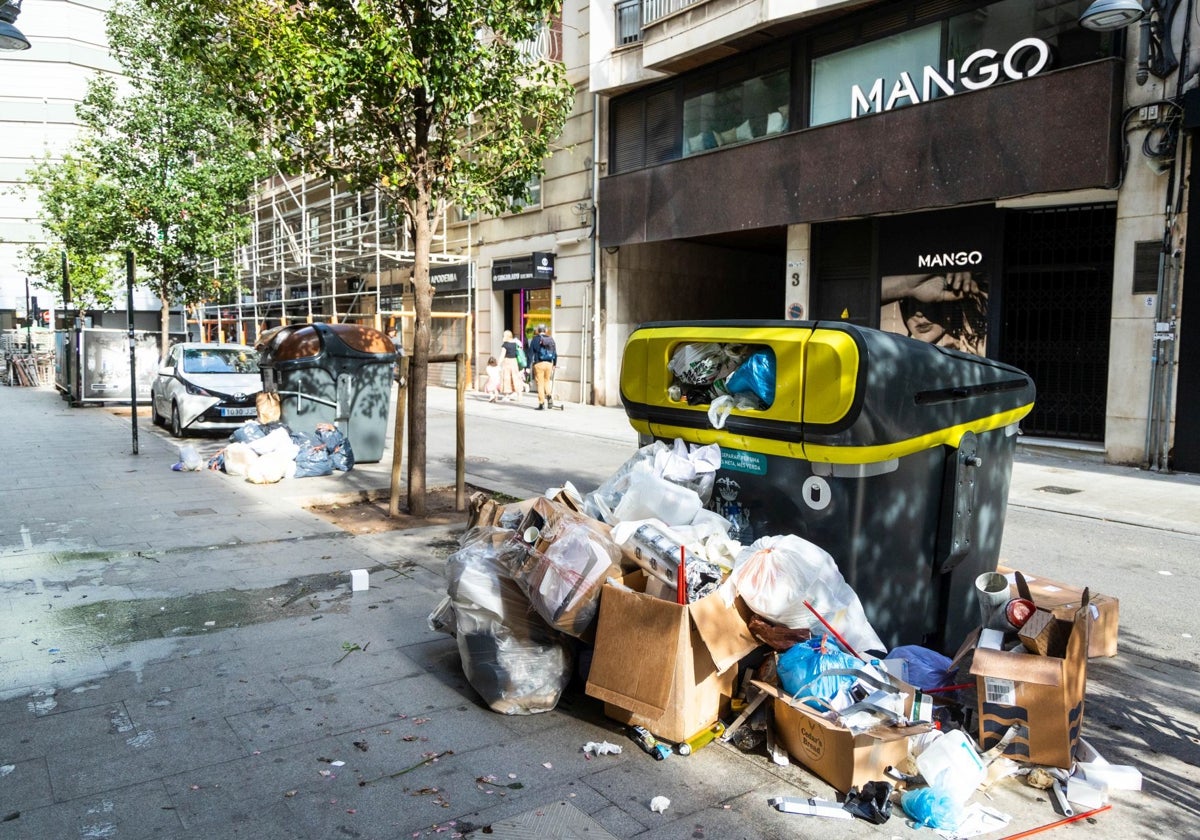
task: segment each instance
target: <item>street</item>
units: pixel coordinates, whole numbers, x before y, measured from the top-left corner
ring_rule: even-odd
[[[220,474],[171,472],[179,443],[144,421],[138,456],[130,455],[130,420],[103,408],[71,409],[50,390],[10,388],[0,392],[0,416],[19,461],[0,494],[0,838],[274,838],[479,836],[578,836],[638,838],[919,837],[898,812],[882,827],[777,813],[765,803],[771,795],[835,798],[833,789],[794,762],[785,768],[724,743],[661,763],[651,760],[574,685],[549,714],[510,718],[487,710],[464,679],[454,640],[428,629],[425,618],[446,589],[441,571],[459,533],[452,527],[352,537],[303,510],[310,500],[386,489],[391,458],[338,475],[258,487]],[[1113,791],[1111,810],[1066,830],[1100,838],[1191,837],[1200,811],[1200,694],[1192,616],[1197,592],[1192,564],[1200,552],[1200,483],[1194,476],[1164,476],[1021,453],[1015,467],[1001,562],[1120,598],[1120,654],[1090,661],[1084,736],[1113,764],[1134,764],[1145,777],[1142,791]],[[467,395],[467,481],[521,498],[570,481],[585,493],[613,472],[637,446],[621,409],[569,405],[560,413],[483,402]],[[1009,779],[993,788],[989,804],[1013,817],[1003,836],[1060,819],[1046,794]],[[429,486],[453,482],[453,391],[430,390]],[[626,748],[620,756],[584,757],[582,744],[606,740]],[[370,590],[350,591],[351,569],[370,570]],[[653,794],[673,802],[661,816],[647,808]],[[213,437],[191,440],[209,453],[223,442]],[[1048,485],[1079,491],[1070,495],[1045,492]],[[544,833],[550,816],[563,828]]]

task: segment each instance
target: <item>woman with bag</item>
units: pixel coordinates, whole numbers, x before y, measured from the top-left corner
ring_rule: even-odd
[[[502,359],[501,366],[501,381],[500,388],[503,400],[513,402],[517,401],[521,390],[519,357],[524,354],[521,346],[514,338],[513,333],[509,330],[504,330],[500,354]]]

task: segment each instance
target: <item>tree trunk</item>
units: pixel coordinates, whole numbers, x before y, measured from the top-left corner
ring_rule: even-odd
[[[431,317],[433,290],[429,277],[432,230],[429,217],[431,202],[428,185],[420,185],[413,205],[414,261],[413,276],[415,304],[413,351],[409,372],[409,415],[408,504],[409,512],[415,516],[424,516],[426,512],[426,442],[428,363],[431,335]]]
[[[160,364],[165,363],[166,358],[170,347],[169,330],[170,318],[170,303],[165,292],[160,290],[160,339],[159,343],[160,355]],[[129,305],[132,306],[132,300]]]

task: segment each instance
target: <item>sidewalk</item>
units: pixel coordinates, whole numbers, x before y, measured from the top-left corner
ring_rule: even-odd
[[[795,763],[783,767],[723,744],[657,764],[638,750],[593,700],[571,688],[553,713],[509,718],[484,709],[463,676],[455,640],[427,629],[426,616],[444,593],[443,560],[456,549],[457,529],[440,527],[354,538],[303,510],[307,502],[387,490],[391,456],[341,475],[258,487],[219,473],[172,473],[178,445],[141,421],[138,456],[131,455],[131,420],[103,409],[71,409],[50,390],[0,388],[0,413],[12,465],[0,495],[0,840],[8,838],[396,838],[447,836],[640,838],[933,837],[894,818],[883,828],[776,813],[765,802],[771,795],[834,798],[833,790]],[[568,405],[564,411],[535,412],[531,404],[492,405],[467,395],[467,481],[522,498],[570,480],[586,493],[622,463],[638,445],[621,409]],[[1022,455],[1013,472],[1011,507],[1200,534],[1200,483],[1187,476],[1162,476]],[[1098,664],[1096,691],[1089,685],[1089,721],[1121,720],[1139,687],[1155,686],[1152,709],[1165,730],[1197,733],[1194,671],[1125,655]],[[1092,838],[1166,837],[1200,813],[1187,747],[1155,761],[1177,775],[1185,815],[1166,791],[1125,795],[1087,831]],[[429,487],[453,483],[453,391],[429,391]],[[1002,784],[989,804],[1014,816],[1007,834],[1056,820],[1043,792]],[[605,740],[623,746],[623,755],[586,759],[583,743]],[[370,590],[350,592],[351,569],[370,570]],[[648,811],[652,794],[672,799],[666,815]],[[1174,700],[1156,689],[1163,683],[1184,688]],[[220,438],[197,441],[209,451],[223,444]]]

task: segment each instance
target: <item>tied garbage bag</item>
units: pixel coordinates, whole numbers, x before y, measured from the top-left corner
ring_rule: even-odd
[[[324,476],[332,474],[333,466],[328,452],[324,444],[303,433],[293,433],[292,438],[298,449],[294,459],[296,467],[294,475],[298,478]]]
[[[171,467],[176,471],[198,471],[202,469],[204,464],[202,459],[198,451],[195,446],[189,444],[179,448],[180,460]]]
[[[740,595],[753,612],[773,622],[794,629],[808,629],[818,635],[825,632],[823,625],[803,604],[807,600],[841,635],[859,653],[887,650],[867,619],[858,596],[844,579],[831,556],[818,546],[795,535],[762,537],[740,552],[728,581],[736,594]],[[733,592],[726,590],[728,603],[733,603]]]
[[[341,471],[350,471],[355,465],[356,461],[350,441],[333,424],[321,423],[316,426],[315,436],[326,447],[333,469]]]
[[[455,636],[466,679],[492,710],[504,714],[533,714],[553,710],[572,673],[572,640],[550,627],[531,607],[528,598],[513,579],[503,555],[514,550],[514,531],[488,527],[472,529],[462,536],[459,550],[447,559],[448,597],[434,610],[429,619],[431,629],[447,632]]]
[[[799,642],[778,656],[777,671],[781,687],[792,697],[804,701],[807,705],[822,711],[831,707],[835,698],[844,691],[848,691],[856,682],[855,670],[862,665],[861,661],[842,650],[833,640],[827,637],[821,637]]]

